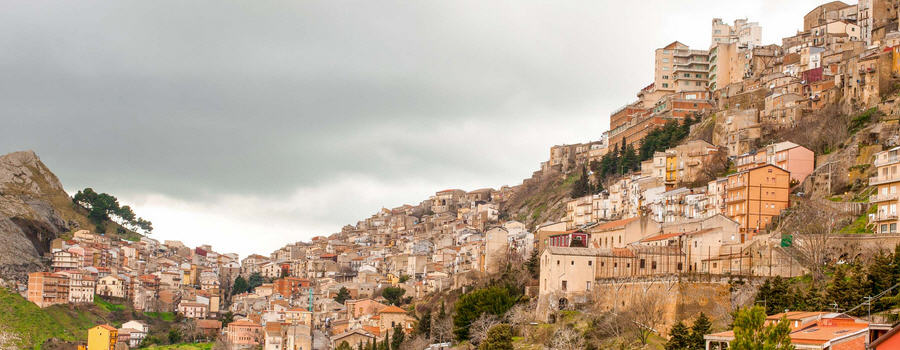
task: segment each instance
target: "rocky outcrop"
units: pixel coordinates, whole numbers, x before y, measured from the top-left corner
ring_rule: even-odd
[[[64,217],[58,208],[62,207],[71,211],[71,201],[57,177],[43,164],[33,151],[22,151],[0,156],[0,278],[24,281],[28,272],[47,269],[42,257],[50,250],[50,242],[61,234],[68,231],[72,225]]]

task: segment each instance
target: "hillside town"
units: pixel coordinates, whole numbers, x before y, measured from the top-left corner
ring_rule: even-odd
[[[664,301],[660,319],[650,329],[665,338],[683,317],[688,292],[735,290],[735,280],[792,279],[815,273],[810,266],[840,263],[900,244],[898,209],[900,202],[900,99],[900,0],[861,0],[856,5],[833,0],[810,10],[802,19],[802,29],[778,43],[763,43],[761,25],[748,19],[711,19],[709,47],[692,48],[676,40],[655,50],[653,79],[629,102],[609,115],[609,129],[592,142],[552,146],[540,168],[520,185],[470,190],[444,189],[418,203],[383,209],[335,233],[285,245],[276,251],[245,256],[216,251],[214,242],[192,248],[177,240],[158,240],[146,235],[134,241],[81,229],[51,241],[47,271],[31,272],[16,290],[36,306],[92,304],[100,300],[125,304],[139,313],[169,313],[194,323],[194,338],[214,341],[229,349],[310,349],[369,348],[404,333],[408,338],[419,332],[423,314],[414,304],[453,293],[467,293],[530,261],[537,261],[536,277],[523,284],[525,298],[532,301],[533,322],[554,322],[558,311],[593,305],[617,312],[650,299],[650,292]],[[789,310],[765,315],[767,325],[789,320],[791,344],[804,349],[890,349],[900,347],[899,327],[886,319],[861,317],[847,309]],[[838,213],[864,222],[860,235],[833,235],[826,253],[803,255],[814,244],[791,226],[791,209],[815,202],[823,213]],[[562,215],[535,223],[531,212],[510,210],[510,205],[530,187],[549,181],[586,186],[561,202]],[[88,330],[83,347],[88,350],[142,347],[151,330],[146,321],[132,320],[118,325],[100,324]],[[811,137],[829,137],[824,131],[812,136],[802,130],[830,114],[859,115],[868,118],[837,147],[809,141]],[[728,349],[736,334],[731,330],[704,334],[705,349]],[[440,339],[433,324],[427,349],[443,349],[458,345],[448,330]],[[659,143],[656,134],[670,129],[682,136]],[[708,304],[705,315],[728,317],[732,310],[717,310]],[[698,283],[708,287],[670,289],[681,283]],[[852,201],[850,192],[865,194]]]

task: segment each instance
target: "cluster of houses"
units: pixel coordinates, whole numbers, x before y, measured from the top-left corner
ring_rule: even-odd
[[[393,305],[382,297],[382,289],[390,287],[403,290],[404,299],[462,287],[479,281],[485,274],[496,273],[508,262],[525,260],[533,253],[535,237],[521,222],[499,220],[499,207],[511,194],[512,188],[506,187],[499,190],[485,189],[466,192],[455,189],[440,191],[418,205],[406,205],[392,209],[385,209],[328,237],[318,236],[309,241],[289,244],[266,256],[255,254],[239,259],[237,254],[219,254],[206,244],[192,249],[177,241],[159,242],[146,236],[134,242],[78,230],[65,239],[54,240],[49,255],[51,271],[31,273],[24,295],[41,308],[56,304],[93,303],[96,296],[119,303],[129,303],[136,311],[176,313],[201,325],[210,338],[221,337],[233,348],[262,346],[266,349],[311,349],[315,336],[328,338],[315,341],[336,344],[346,341],[352,345],[384,339],[398,326],[406,332],[411,332],[416,320],[404,309]],[[148,330],[135,324],[126,324],[116,329],[103,324],[89,334],[101,333],[119,343],[135,347],[146,337]],[[225,295],[239,275],[246,281],[255,278],[263,282],[247,292]],[[234,314],[234,321],[223,325],[218,319],[227,312]],[[334,301],[343,290],[346,294],[341,302]]]
[[[254,254],[240,260],[237,254],[219,254],[206,245],[192,249],[177,241],[159,242],[146,236],[134,242],[78,231],[69,238],[52,241],[52,271],[30,273],[25,296],[39,306],[93,302],[96,295],[129,303],[140,312],[175,312],[202,324],[204,332],[224,338],[234,348],[262,346],[266,349],[312,349],[314,337],[336,346],[345,341],[353,347],[382,339],[398,327],[410,333],[416,320],[405,309],[391,305],[380,293],[386,287],[402,289],[406,298],[465,287],[515,261],[522,261],[537,251],[540,259],[539,296],[583,297],[605,280],[689,273],[796,276],[803,273],[766,233],[767,227],[790,203],[791,190],[814,173],[816,158],[811,150],[789,141],[759,146],[764,129],[792,127],[828,105],[849,104],[847,108],[876,104],[893,86],[892,77],[900,71],[900,34],[897,30],[899,0],[862,0],[853,6],[836,0],[817,7],[803,17],[803,30],[775,45],[762,45],[760,25],[740,18],[731,24],[713,18],[709,49],[695,50],[677,41],[655,50],[654,81],[637,93],[638,100],[611,113],[610,128],[598,142],[554,146],[537,174],[569,174],[616,149],[637,148],[652,129],[670,122],[715,114],[712,142],[694,140],[652,155],[636,171],[614,180],[601,192],[567,201],[565,218],[529,229],[521,222],[501,219],[500,209],[519,187],[467,191],[452,189],[440,191],[421,203],[383,210],[334,234],[286,245],[266,256]],[[876,177],[868,180],[877,190],[869,200],[879,207],[871,219],[877,233],[897,233],[900,147],[875,154]],[[798,337],[842,332],[851,337],[877,330],[841,314],[787,314],[796,331]],[[150,330],[135,320],[117,329],[103,324],[89,331],[89,349],[121,343],[135,347]],[[249,291],[224,297],[237,276],[248,279],[257,275],[265,282]],[[709,179],[709,165],[729,158],[735,170],[723,177]],[[721,347],[734,336],[727,333],[706,336],[710,348]],[[236,317],[225,326],[215,319],[229,311]]]
[[[644,137],[655,127],[673,121],[681,123],[687,117],[705,116],[714,123],[711,142],[694,140],[654,154],[636,171],[607,184],[602,192],[573,199],[566,204],[566,217],[559,222],[547,223],[535,229],[541,263],[540,296],[582,299],[599,283],[613,279],[681,274],[795,276],[804,271],[778,247],[785,243],[766,229],[790,204],[791,191],[815,174],[817,159],[813,151],[788,140],[760,145],[764,131],[793,127],[804,118],[813,118],[825,106],[838,106],[846,112],[877,105],[892,88],[900,69],[897,1],[864,1],[851,5],[834,0],[812,9],[803,19],[803,30],[775,45],[760,45],[760,25],[741,19],[729,24],[714,18],[711,28],[712,43],[708,50],[693,50],[677,41],[656,50],[654,82],[638,93],[638,99],[610,115],[610,130],[598,141],[581,144],[554,146],[540,172],[570,173],[626,146],[639,148]],[[868,180],[875,191],[868,201],[878,207],[869,217],[869,228],[877,234],[897,234],[900,146],[875,153],[872,165],[878,175]],[[726,176],[715,177],[709,172],[719,162],[732,165]]]

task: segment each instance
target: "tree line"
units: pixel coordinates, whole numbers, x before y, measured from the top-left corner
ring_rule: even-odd
[[[86,188],[77,192],[73,197],[73,202],[89,211],[88,217],[97,227],[97,232],[106,232],[106,223],[113,220],[134,231],[141,231],[147,235],[153,230],[152,223],[148,220],[139,217],[138,218],[129,205],[120,205],[116,197],[106,193],[99,193],[91,188]]]

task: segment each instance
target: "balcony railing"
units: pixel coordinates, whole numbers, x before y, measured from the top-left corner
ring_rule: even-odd
[[[885,158],[881,159],[876,159],[874,163],[874,166],[880,166],[893,163],[900,162],[900,155],[896,155],[894,156],[889,156]]]
[[[896,176],[894,177],[887,178],[881,179],[878,178],[880,177],[873,177],[869,178],[869,184],[870,186],[888,183],[896,182],[900,182],[900,176]]]
[[[898,214],[896,213],[879,213],[875,214],[875,221],[884,221],[897,220],[898,218]]]
[[[898,199],[898,194],[883,194],[879,195],[874,195],[870,196],[870,202],[874,203],[879,202],[889,201],[893,201]]]

